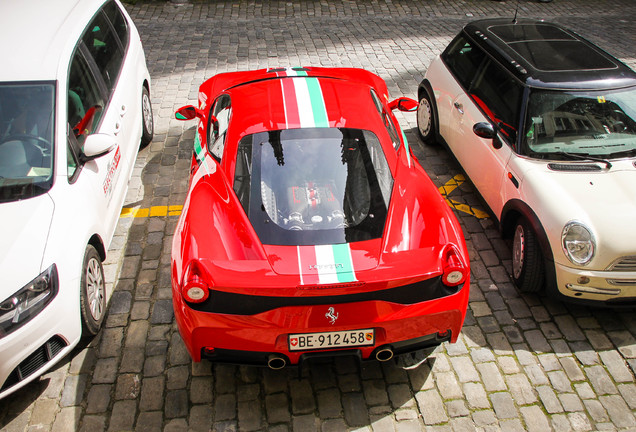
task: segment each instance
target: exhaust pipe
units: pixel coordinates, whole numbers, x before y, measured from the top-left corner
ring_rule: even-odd
[[[283,358],[273,354],[268,357],[268,361],[267,364],[270,369],[274,370],[278,370],[284,368],[286,365],[286,360]]]
[[[376,352],[376,359],[381,362],[385,362],[393,358],[394,354],[391,348],[387,346],[380,349]]]

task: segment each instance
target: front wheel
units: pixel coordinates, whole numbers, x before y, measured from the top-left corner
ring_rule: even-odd
[[[88,245],[85,253],[82,270],[80,292],[80,300],[82,320],[82,336],[93,336],[97,334],[104,320],[106,304],[105,285],[104,273],[100,256],[97,251],[92,245]]]
[[[141,146],[144,147],[149,144],[152,140],[154,132],[154,125],[152,109],[149,93],[148,89],[144,86],[142,90],[142,98],[141,102],[142,114],[142,129]]]
[[[512,259],[513,279],[515,284],[520,291],[526,293],[536,293],[543,289],[545,277],[545,266],[542,252],[535,233],[526,219],[522,217],[517,221],[514,233],[512,251]]]
[[[422,96],[419,101],[417,112],[417,121],[418,131],[423,141],[427,144],[433,144],[435,141],[435,134],[434,111],[430,97],[427,91],[424,91]]]

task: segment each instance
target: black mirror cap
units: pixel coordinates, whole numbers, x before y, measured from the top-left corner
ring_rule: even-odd
[[[488,122],[478,122],[473,127],[473,132],[478,136],[485,139],[494,139],[496,136],[496,131],[492,124]]]

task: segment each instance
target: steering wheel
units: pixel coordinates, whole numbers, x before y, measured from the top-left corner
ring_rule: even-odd
[[[36,135],[30,134],[11,134],[0,139],[0,145],[13,140],[18,140],[24,143],[26,139],[27,140],[35,140],[37,143],[30,143],[38,149],[39,149],[43,156],[49,156],[52,147],[50,142],[44,138]],[[36,144],[39,143],[43,143],[43,145]]]

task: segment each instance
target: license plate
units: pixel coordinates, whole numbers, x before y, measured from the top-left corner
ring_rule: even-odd
[[[375,340],[374,335],[374,329],[362,329],[356,330],[329,332],[311,333],[290,334],[288,338],[289,351],[295,351],[334,348],[349,347],[370,346],[374,345]]]

